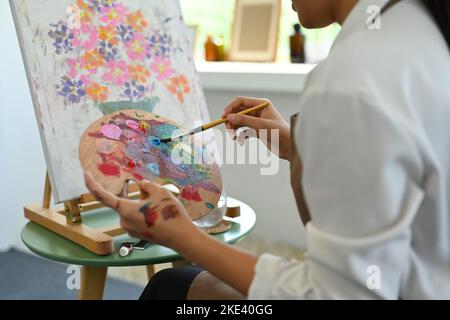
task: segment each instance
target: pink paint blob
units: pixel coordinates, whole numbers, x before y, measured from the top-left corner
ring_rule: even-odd
[[[132,129],[137,131],[141,131],[140,128],[140,124],[138,122],[131,120],[127,120],[126,123],[127,126]]]
[[[140,142],[142,140],[140,135],[137,132],[130,129],[124,129],[122,133],[127,139],[136,142]]]
[[[107,138],[114,140],[119,140],[122,133],[122,130],[117,125],[111,124],[106,124],[101,127],[100,132]]]
[[[101,171],[104,175],[109,176],[120,176],[120,169],[118,166],[110,164],[104,163],[98,166],[99,171]]]

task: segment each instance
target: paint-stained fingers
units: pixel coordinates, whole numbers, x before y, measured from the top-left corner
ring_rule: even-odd
[[[84,177],[86,186],[91,193],[98,201],[111,208],[116,209],[120,208],[120,199],[113,194],[105,190],[100,184],[96,182],[92,174],[88,172],[84,172]]]

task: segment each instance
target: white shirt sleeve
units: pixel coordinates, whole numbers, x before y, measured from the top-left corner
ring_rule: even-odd
[[[411,235],[410,227],[424,196],[424,192],[419,187],[423,170],[420,155],[407,127],[402,125],[402,116],[389,113],[389,107],[385,103],[363,94],[348,94],[328,91],[326,94],[310,94],[304,98],[297,128],[293,128],[303,165],[302,187],[312,220],[307,226],[307,245],[308,253],[304,262],[291,261],[270,255],[262,255],[257,264],[254,278],[249,291],[249,299],[399,299],[402,280],[408,271]]]

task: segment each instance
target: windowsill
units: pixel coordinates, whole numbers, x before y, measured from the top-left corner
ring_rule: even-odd
[[[196,66],[199,73],[204,90],[229,91],[243,91],[266,92],[289,93],[299,94],[302,89],[307,76],[314,68],[315,64],[265,63],[226,62],[214,62],[196,61]]]

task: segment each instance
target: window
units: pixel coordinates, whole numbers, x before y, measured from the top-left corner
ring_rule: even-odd
[[[204,57],[204,50],[203,45],[208,35],[224,37],[225,47],[229,49],[234,16],[235,0],[222,0],[218,1],[204,0],[180,0],[181,5],[185,21],[187,25],[197,26],[196,57],[200,59]],[[326,28],[313,30],[305,29],[303,31],[307,39],[306,46],[306,53],[308,58],[308,62],[314,63],[319,61],[326,57],[333,42],[340,29],[339,25],[333,25]],[[293,25],[299,21],[296,13],[292,11],[291,1],[282,0],[282,14],[280,22],[280,27],[279,42],[277,56],[277,61],[281,62],[285,62],[289,61],[290,54],[289,43],[289,36],[294,32]]]

